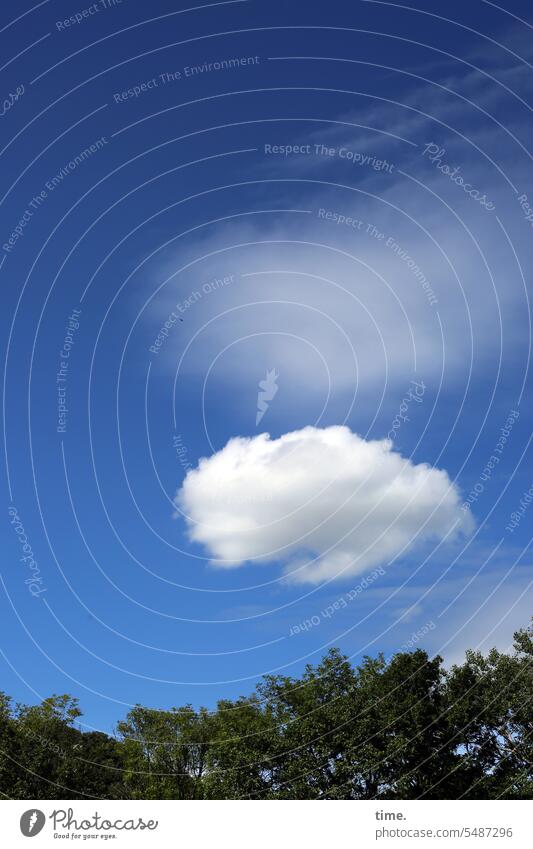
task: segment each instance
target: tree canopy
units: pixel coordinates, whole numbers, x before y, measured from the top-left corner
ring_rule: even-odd
[[[250,696],[219,701],[215,710],[187,706],[158,711],[137,704],[117,726],[115,735],[80,730],[78,699],[56,694],[33,706],[14,704],[8,696],[0,692],[0,791],[4,798],[31,799],[440,799],[533,798],[533,628],[516,632],[513,654],[468,652],[463,663],[446,670],[440,657],[429,658],[425,651],[399,652],[390,657],[367,657],[355,668],[337,649],[332,649],[317,666],[307,665],[301,677],[266,676]]]

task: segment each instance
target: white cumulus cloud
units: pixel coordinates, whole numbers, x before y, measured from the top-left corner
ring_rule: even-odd
[[[211,457],[201,459],[197,468],[189,471],[175,499],[177,510],[186,519],[190,540],[204,546],[216,567],[237,567],[249,561],[280,564],[293,581],[315,583],[356,574],[400,556],[420,541],[449,539],[472,528],[472,518],[461,510],[459,492],[445,471],[412,462],[393,450],[390,440],[367,441],[345,426],[318,428],[309,426],[272,440],[267,432],[251,438],[235,437]]]

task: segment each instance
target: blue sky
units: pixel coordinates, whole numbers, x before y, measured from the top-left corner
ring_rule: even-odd
[[[52,1],[3,10],[1,262],[5,408],[3,466],[2,689],[29,703],[54,692],[70,692],[81,699],[86,727],[107,729],[137,701],[153,707],[207,703],[249,692],[264,673],[296,674],[335,644],[353,658],[420,645],[452,663],[470,646],[509,648],[513,632],[530,617],[531,383],[529,378],[532,209],[531,155],[531,14],[525,1],[453,3],[412,6],[373,2],[317,4],[230,2],[188,8],[172,2],[76,4]]]

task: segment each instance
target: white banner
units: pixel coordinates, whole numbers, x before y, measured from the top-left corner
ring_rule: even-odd
[[[96,845],[164,847],[192,846],[209,849],[220,844],[237,849],[271,849],[275,846],[287,849],[292,846],[325,847],[337,843],[364,849],[371,845],[394,847],[510,847],[524,849],[532,847],[531,827],[533,803],[526,801],[413,801],[400,802],[334,801],[322,803],[310,801],[75,801],[4,801],[0,803],[1,844],[7,848],[26,845],[35,837],[35,847],[57,846],[65,842]]]

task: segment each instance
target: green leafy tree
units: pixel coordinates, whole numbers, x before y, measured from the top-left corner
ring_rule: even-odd
[[[209,740],[209,714],[205,709],[197,712],[190,706],[164,711],[149,710],[138,705],[129,712],[124,721],[118,723],[118,732],[121,739],[125,771],[124,780],[128,796],[132,798],[189,799],[201,798],[203,794],[202,780],[205,773]]]
[[[257,798],[268,797],[275,789],[277,764],[275,757],[277,751],[278,731],[271,706],[263,703],[257,695],[247,698],[240,698],[234,702],[227,700],[219,701],[216,713],[211,719],[210,726],[211,740],[208,752],[206,783],[206,797],[211,798]]]
[[[533,631],[531,627],[515,633],[515,651],[509,655],[493,650],[487,656],[469,650],[463,663],[445,671],[440,657],[431,658],[422,650],[398,653],[388,660],[382,655],[367,657],[356,668],[335,648],[316,666],[307,665],[300,677],[266,676],[251,696],[220,701],[213,712],[188,706],[159,711],[136,705],[118,725],[115,737],[78,728],[81,714],[77,700],[67,695],[53,696],[34,706],[12,705],[10,698],[0,692],[0,793],[9,798],[244,799],[326,799],[533,798]]]
[[[12,714],[12,703],[10,697],[0,691],[0,793],[2,796],[13,797],[15,787],[17,778],[17,766],[16,762],[17,750],[17,726]]]
[[[467,651],[464,665],[452,667],[448,678],[447,697],[457,740],[462,751],[462,759],[458,770],[461,780],[462,794],[467,798],[533,798],[533,643],[532,628],[515,633],[515,654],[511,656],[493,650],[485,657],[479,652]]]

